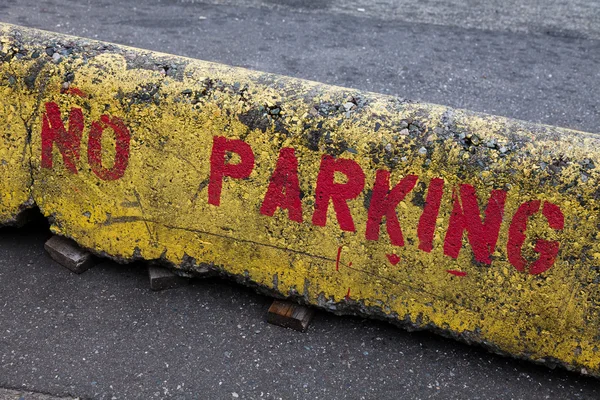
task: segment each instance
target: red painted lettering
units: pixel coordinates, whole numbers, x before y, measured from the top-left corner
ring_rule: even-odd
[[[290,220],[300,223],[303,221],[302,212],[302,206],[300,196],[300,190],[298,176],[298,162],[293,148],[281,148],[276,167],[271,177],[269,186],[260,209],[260,212],[264,215],[273,216],[277,208],[288,209],[288,216]]]
[[[446,272],[455,276],[463,277],[467,275],[467,272],[456,270],[446,270]]]
[[[336,159],[329,155],[323,155],[317,179],[315,197],[315,210],[312,219],[313,224],[319,226],[325,226],[327,221],[327,213],[330,201],[332,202],[341,230],[355,232],[355,226],[346,200],[355,199],[362,191],[364,187],[365,177],[364,173],[358,163],[349,159]],[[348,182],[342,183],[334,183],[335,172],[340,172],[346,176]]]
[[[391,264],[395,266],[396,265],[400,262],[400,258],[398,255],[394,254],[386,254],[386,256],[388,260]]]
[[[533,262],[528,266],[529,262],[522,256],[522,248],[526,238],[527,223],[529,218],[539,212],[540,204],[540,200],[534,200],[522,204],[513,217],[509,230],[509,237],[507,245],[508,258],[511,264],[519,271],[523,271],[527,268],[529,273],[534,275],[539,274],[549,269],[554,263],[559,251],[560,243],[555,241],[549,241],[542,239],[538,239],[535,244],[534,251],[540,254],[539,258]],[[560,208],[556,205],[548,202],[544,202],[542,212],[551,228],[555,230],[562,230],[564,227],[564,216]]]
[[[61,93],[69,94],[77,96],[82,98],[86,98],[88,97],[86,93],[79,89],[79,88],[72,86],[65,90],[61,90]]]
[[[102,115],[99,122],[92,122],[88,142],[88,162],[93,172],[100,178],[104,180],[115,180],[122,177],[128,165],[130,141],[130,133],[126,126],[119,118]],[[41,167],[46,168],[53,168],[53,144],[56,144],[62,156],[65,167],[74,174],[78,174],[77,163],[80,157],[80,144],[84,127],[84,118],[81,108],[72,108],[69,114],[69,123],[68,130],[65,129],[58,105],[52,101],[45,104],[46,111],[42,116],[42,130],[41,134],[42,148]],[[102,164],[102,144],[101,140],[103,132],[107,127],[113,129],[115,136],[115,157],[113,167],[105,168]]]
[[[130,144],[130,133],[126,126],[119,118],[102,115],[99,122],[93,121],[91,127],[88,142],[88,162],[92,170],[100,179],[107,180],[116,180],[123,176],[128,164]],[[103,132],[107,127],[112,129],[115,135],[115,156],[113,165],[110,169],[106,168],[102,165],[102,142],[101,140]]]
[[[60,110],[57,104],[53,102],[45,103],[46,112],[42,117],[42,130],[41,134],[42,150],[41,164],[42,168],[52,168],[53,164],[53,159],[52,150],[55,142],[62,156],[65,167],[72,173],[77,174],[77,168],[76,163],[80,157],[80,143],[84,126],[84,120],[82,110],[78,108],[72,108],[69,117],[68,132],[65,128],[61,117]]]
[[[380,225],[384,215],[386,218],[386,228],[392,245],[399,246],[404,246],[404,241],[401,227],[396,212],[396,207],[414,187],[418,179],[416,175],[409,175],[405,177],[396,185],[390,191],[389,186],[389,181],[390,173],[385,170],[377,170],[376,176],[368,212],[368,217],[365,236],[367,240],[378,240],[380,232]]]
[[[417,231],[417,235],[419,239],[419,249],[420,249],[426,252],[431,252],[433,248],[433,241],[437,219],[439,214],[444,185],[444,180],[440,178],[433,178],[430,182],[423,212],[419,220]]]
[[[490,197],[485,213],[485,222],[481,222],[480,211],[475,191],[472,185],[464,184],[460,186],[460,201],[457,193],[453,193],[454,206],[450,218],[448,230],[445,237],[444,254],[456,259],[459,254],[462,244],[463,232],[467,230],[467,237],[472,249],[475,259],[480,263],[491,264],[491,256],[495,249],[503,216],[506,197],[506,192],[502,190],[493,190]]]
[[[208,203],[219,207],[223,181],[223,177],[230,177],[236,179],[243,179],[249,177],[254,167],[254,155],[250,146],[242,140],[236,139],[229,139],[216,135],[213,139],[213,146],[210,161],[210,175],[208,189]],[[236,164],[229,164],[226,159],[226,153],[230,152],[238,154],[240,158],[240,162]]]

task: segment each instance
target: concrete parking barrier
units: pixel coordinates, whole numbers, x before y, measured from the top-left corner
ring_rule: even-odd
[[[1,221],[13,224],[24,209],[36,206],[50,219],[53,232],[71,238],[91,252],[121,261],[152,260],[186,271],[221,273],[249,285],[339,313],[359,314],[382,319],[413,329],[428,329],[505,354],[600,376],[600,267],[599,206],[600,135],[534,124],[238,68],[9,25],[0,25],[0,170],[2,174]]]

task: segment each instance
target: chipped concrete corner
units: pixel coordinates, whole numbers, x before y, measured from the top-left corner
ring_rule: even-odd
[[[50,219],[54,233],[70,237],[91,251],[123,261],[136,259],[157,260],[179,270],[228,274],[242,282],[338,313],[355,313],[384,319],[414,329],[429,329],[506,354],[600,376],[600,239],[598,235],[600,196],[600,136],[419,103],[253,71],[7,25],[0,25],[0,110],[2,191],[0,217],[3,224],[14,223],[22,210],[35,205]]]

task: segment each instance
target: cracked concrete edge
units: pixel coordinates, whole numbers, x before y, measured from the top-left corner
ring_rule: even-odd
[[[68,397],[56,396],[49,394],[26,390],[19,390],[3,388],[0,388],[0,400],[79,400],[79,397]]]
[[[304,137],[304,132],[324,123],[334,133],[340,125],[347,131],[324,150],[330,153],[352,157],[359,147],[374,150],[367,158],[370,173],[380,165],[380,158],[392,171],[397,165],[372,131],[407,130],[403,135],[410,143],[402,147],[402,138],[387,142],[399,146],[422,174],[432,170],[454,183],[460,173],[486,187],[498,187],[487,178],[495,174],[527,195],[540,187],[541,180],[532,179],[531,159],[546,165],[553,173],[542,178],[559,189],[546,188],[550,197],[564,203],[570,195],[584,195],[582,199],[596,207],[599,157],[596,151],[600,136],[431,105],[236,68],[78,38],[0,24],[12,38],[2,56],[16,68],[28,61],[29,67],[21,72],[23,98],[37,92],[35,100],[16,105],[27,131],[24,181],[27,191],[25,205],[38,206],[50,220],[54,232],[71,238],[94,253],[121,262],[136,260],[153,260],[186,272],[219,274],[277,297],[286,297],[340,314],[355,314],[381,319],[415,330],[426,329],[472,344],[479,344],[494,352],[566,368],[594,374],[598,361],[593,339],[581,348],[578,343],[578,333],[558,330],[567,336],[568,350],[557,354],[547,349],[557,344],[549,337],[546,350],[532,352],[527,334],[523,340],[498,330],[492,337],[478,326],[478,316],[467,316],[437,299],[417,301],[425,305],[437,302],[444,312],[390,307],[381,298],[381,288],[349,298],[343,286],[356,281],[368,287],[371,283],[355,276],[340,282],[323,272],[333,283],[324,287],[311,270],[302,271],[290,282],[282,274],[290,267],[297,268],[298,258],[311,255],[303,250],[287,260],[263,258],[258,247],[234,254],[221,237],[220,250],[209,253],[181,248],[181,241],[208,244],[204,231],[146,218],[139,199],[148,200],[147,192],[137,193],[147,186],[146,165],[175,176],[173,167],[161,164],[165,154],[155,155],[152,162],[131,167],[143,173],[129,190],[142,211],[142,216],[117,215],[121,206],[112,199],[128,199],[123,192],[113,192],[110,186],[91,184],[89,177],[71,175],[60,169],[43,169],[34,155],[40,152],[39,138],[31,134],[40,130],[41,103],[55,101],[64,106],[87,106],[85,96],[66,98],[62,90],[70,91],[69,68],[74,68],[78,85],[95,96],[85,112],[103,113],[93,108],[102,103],[128,114],[128,122],[136,125],[138,140],[154,138],[144,135],[144,125],[177,127],[179,123],[167,110],[171,107],[193,108],[193,112],[215,111],[215,131],[233,130],[232,136],[256,140],[253,144],[272,154],[278,145],[261,143],[264,134],[285,137],[314,152],[321,138]],[[511,302],[538,295],[534,289],[539,282],[506,272],[473,270],[473,274],[482,274],[485,284],[471,283],[461,289]],[[220,214],[210,215],[211,209],[203,209],[206,215],[187,216],[188,222],[198,220],[209,226],[220,217],[225,223],[240,222],[254,206],[233,213],[233,221]],[[209,148],[210,144],[187,136],[169,162],[176,163],[188,147]],[[158,245],[148,224],[156,224],[162,229],[181,238]],[[576,260],[582,255],[574,249],[564,256],[563,266],[583,271],[588,265]],[[546,288],[545,301],[559,304],[566,289],[559,285]],[[509,285],[532,285],[520,294],[510,286],[500,286],[514,292],[508,295],[493,291],[504,280]],[[305,245],[316,253],[322,247],[334,254],[336,245],[316,240]],[[596,276],[590,270],[586,276],[562,275],[573,287]],[[424,164],[422,150],[435,154],[443,150],[436,165]],[[256,228],[266,223],[262,220],[247,227],[246,238],[265,234]],[[251,187],[250,193],[238,192],[240,198],[262,198],[262,188]],[[243,98],[242,111],[229,116],[230,110],[237,110],[227,99]],[[338,244],[344,237],[328,227],[327,240]],[[574,181],[569,168],[584,171],[586,182]],[[399,288],[386,287],[388,300],[403,296]],[[576,248],[579,233],[571,230],[565,239]],[[464,256],[457,265],[462,268],[473,268],[474,261]],[[598,244],[593,240],[583,256],[593,258]],[[593,330],[598,321],[580,320],[575,323]],[[440,264],[440,259],[416,259],[413,264]],[[452,283],[424,282],[452,292]],[[133,247],[134,240],[146,235],[148,229],[148,243]],[[545,328],[552,328],[554,314],[546,312]],[[576,218],[585,220],[585,211],[575,203]],[[526,332],[535,327],[521,320],[516,324]],[[383,246],[377,262],[385,262],[385,252],[394,248]],[[179,257],[166,252],[170,245],[180,250]],[[548,154],[539,153],[536,143],[544,143]],[[269,179],[264,175],[252,181],[258,186]],[[304,126],[296,128],[292,119],[299,116]],[[274,166],[275,153],[262,162]],[[112,238],[129,235],[120,246]],[[68,193],[73,187],[85,193],[72,196]],[[122,94],[119,90],[127,80],[133,81]],[[583,226],[586,235],[594,228],[590,222]],[[291,114],[279,118],[282,107]],[[219,125],[221,118],[234,126]],[[256,265],[243,268],[251,258]],[[331,261],[325,256],[318,256],[326,262],[318,270]],[[344,139],[361,145],[351,147]],[[269,95],[283,100],[271,102]],[[590,306],[592,318],[598,310]],[[301,148],[308,160],[311,153]],[[365,255],[354,252],[355,260]],[[583,351],[587,358],[577,361]],[[453,151],[461,158],[449,157]],[[192,114],[182,119],[193,121]],[[152,157],[153,149],[144,149]],[[89,196],[88,204],[80,200]],[[149,106],[153,113],[143,112]],[[200,79],[202,73],[211,78]]]

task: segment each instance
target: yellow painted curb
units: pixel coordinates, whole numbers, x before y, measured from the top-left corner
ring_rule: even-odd
[[[188,271],[211,269],[250,284],[339,313],[356,313],[384,319],[416,329],[429,329],[503,353],[600,375],[600,291],[599,188],[600,136],[522,122],[253,71],[8,25],[0,25],[0,111],[2,191],[0,217],[5,224],[13,221],[21,209],[36,204],[52,222],[52,231],[72,238],[90,250],[123,261],[136,259],[157,260]]]

